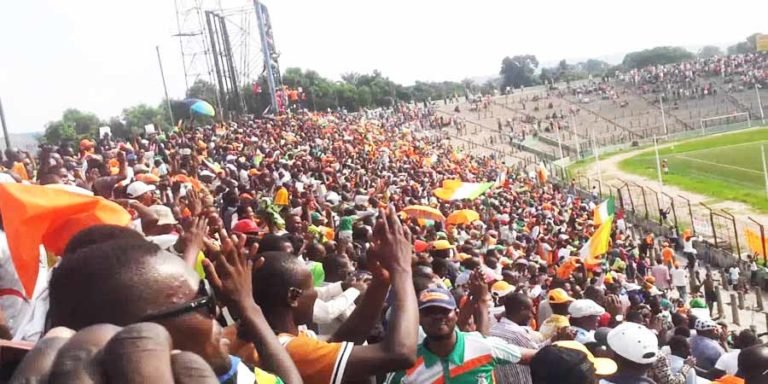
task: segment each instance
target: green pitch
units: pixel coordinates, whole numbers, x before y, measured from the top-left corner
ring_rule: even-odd
[[[768,127],[733,133],[725,134],[687,141],[661,148],[659,152],[660,159],[667,159],[669,166],[669,174],[663,176],[664,183],[677,186],[690,191],[710,196],[718,199],[744,202],[763,212],[768,212],[768,201],[766,197],[761,154],[761,145],[766,145],[766,156],[768,156]],[[644,176],[650,179],[657,179],[655,152],[651,149],[619,162],[619,168],[624,171]]]

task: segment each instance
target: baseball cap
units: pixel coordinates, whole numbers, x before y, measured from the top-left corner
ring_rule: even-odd
[[[439,251],[441,250],[452,249],[454,248],[454,246],[450,244],[450,242],[446,240],[437,240],[432,243],[433,249]]]
[[[608,358],[602,358],[596,357],[588,350],[584,344],[571,340],[561,341],[553,343],[556,347],[566,348],[584,353],[589,361],[594,365],[596,375],[603,376],[611,375],[617,371],[617,364],[612,360]]]
[[[559,342],[543,347],[535,354],[530,363],[532,382],[551,384],[592,382],[595,375],[607,376],[616,372],[617,368],[615,361],[605,358],[595,358],[582,344],[573,341]]]
[[[716,329],[718,328],[718,326],[716,322],[710,319],[705,319],[697,318],[694,324],[694,329],[698,331],[704,331]]]
[[[244,219],[239,221],[233,226],[232,231],[234,232],[246,234],[249,233],[256,233],[260,230],[257,225],[253,220],[248,219]]]
[[[659,355],[659,351],[658,340],[651,330],[642,325],[629,322],[625,322],[616,327],[608,333],[606,339],[608,347],[620,356],[626,359],[639,364],[650,364],[655,362]]]
[[[140,181],[136,181],[127,186],[126,194],[131,198],[136,198],[144,194],[155,190],[157,188],[153,185],[149,185],[145,183]]]
[[[456,309],[456,303],[454,297],[447,289],[441,288],[428,288],[419,295],[419,308],[420,310],[425,308],[434,306],[441,307],[448,309]]]
[[[577,318],[581,318],[589,316],[600,316],[605,312],[604,308],[599,305],[593,301],[589,299],[580,299],[572,302],[568,310],[571,317]]]
[[[560,304],[568,302],[572,302],[574,299],[569,296],[566,291],[561,288],[555,288],[557,289],[550,290],[548,294],[548,301],[553,304]]]
[[[176,224],[178,223],[173,214],[171,209],[163,205],[153,205],[149,207],[149,210],[153,212],[158,219],[157,225],[163,225]]]
[[[505,281],[501,280],[496,282],[491,286],[490,291],[493,296],[498,297],[503,297],[509,294],[515,290],[515,287]]]

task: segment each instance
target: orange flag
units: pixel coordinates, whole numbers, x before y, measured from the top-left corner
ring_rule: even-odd
[[[39,262],[39,245],[43,244],[46,251],[60,256],[69,240],[81,230],[99,224],[128,225],[131,219],[130,214],[119,205],[102,198],[84,195],[64,190],[35,185],[7,183],[0,185],[0,211],[13,262],[26,296],[31,297],[38,274]]]

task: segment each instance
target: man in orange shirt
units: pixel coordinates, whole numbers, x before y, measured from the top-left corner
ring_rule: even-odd
[[[281,252],[267,252],[263,254],[265,265],[254,272],[253,279],[254,300],[261,306],[268,321],[296,365],[305,384],[333,384],[366,380],[372,376],[406,369],[412,366],[416,359],[417,333],[419,321],[411,268],[412,242],[407,228],[402,226],[395,213],[394,207],[390,206],[387,213],[379,209],[379,220],[374,231],[374,246],[368,256],[368,268],[373,275],[373,279],[362,301],[348,318],[327,341],[320,340],[310,331],[300,331],[298,326],[312,323],[314,301],[317,297],[311,273],[305,264],[295,257]],[[374,325],[379,319],[390,285],[392,301],[391,315],[386,335],[380,344],[362,345]]]
[[[662,257],[664,265],[671,269],[674,262],[674,258],[675,254],[674,250],[670,247],[670,245],[666,240],[663,244],[663,248],[661,252]]]

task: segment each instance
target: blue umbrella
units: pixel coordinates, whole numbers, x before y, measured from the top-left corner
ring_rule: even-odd
[[[198,99],[187,99],[183,101],[188,105],[189,105],[190,113],[200,115],[211,117],[215,117],[215,109],[208,102]]]

